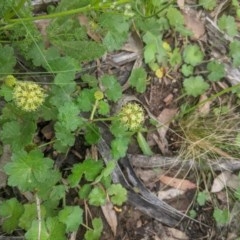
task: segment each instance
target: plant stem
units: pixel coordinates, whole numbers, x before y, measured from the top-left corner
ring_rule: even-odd
[[[37,194],[35,195],[36,201],[37,210],[38,226],[38,239],[36,240],[41,240],[41,227],[42,223],[41,220],[42,222],[41,217],[41,205],[40,200]]]
[[[184,114],[190,113],[191,112],[195,110],[195,109],[209,101],[210,101],[220,96],[233,90],[235,90],[239,88],[240,87],[240,83],[235,85],[222,90],[223,91],[217,92],[219,93],[214,94],[208,98],[200,102],[194,106],[184,112]]]
[[[90,10],[94,10],[107,9],[111,7],[112,3],[106,3],[101,5],[99,4],[93,5],[89,4],[86,6],[80,8],[68,10],[67,11],[59,12],[54,13],[46,15],[42,15],[33,17],[20,18],[14,19],[10,19],[9,22],[16,23],[20,23],[23,21],[32,21],[46,19],[50,19],[58,17],[62,17],[71,15],[78,14],[84,12],[86,12]],[[131,0],[119,0],[116,2],[116,6],[119,5],[120,5],[131,2],[129,1]]]
[[[95,100],[95,104],[94,104],[90,117],[90,119],[88,120],[93,121],[95,112],[96,112],[98,105],[99,101],[97,100]]]

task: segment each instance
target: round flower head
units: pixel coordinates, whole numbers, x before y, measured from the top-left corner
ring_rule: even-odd
[[[4,81],[7,86],[10,87],[14,87],[14,85],[15,85],[17,81],[15,77],[12,75],[7,75]]]
[[[144,121],[144,111],[142,107],[139,104],[135,103],[127,103],[127,104],[123,106],[119,114],[120,120],[130,131],[135,131],[139,129],[142,125]]]
[[[13,90],[13,98],[17,106],[23,110],[29,112],[37,110],[43,103],[46,95],[44,94],[44,90],[42,87],[35,83],[31,82],[17,82]]]

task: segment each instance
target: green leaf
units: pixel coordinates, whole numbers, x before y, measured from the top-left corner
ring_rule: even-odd
[[[192,208],[189,212],[189,216],[194,219],[197,217],[197,212],[193,209]]]
[[[199,192],[197,196],[197,202],[200,206],[204,206],[206,202],[208,197],[207,192],[203,191],[204,192]]]
[[[51,89],[50,96],[50,100],[49,100],[51,104],[57,107],[59,107],[66,103],[67,102],[72,100],[71,95],[75,90],[76,88],[76,84],[73,82],[71,82],[67,83],[65,82],[61,85],[56,85],[54,84]],[[64,75],[61,75],[62,79],[61,81],[65,81],[65,79]]]
[[[237,35],[238,31],[237,25],[234,18],[235,17],[229,16],[224,15],[220,17],[218,21],[218,25],[221,30],[226,31],[226,32],[228,35],[233,37],[233,36]]]
[[[47,64],[46,53],[49,51],[51,51],[51,49],[49,50],[44,49],[44,43],[42,41],[38,41],[34,44],[28,44],[24,50],[25,53],[26,51],[26,59],[29,60],[31,59],[34,66],[38,67],[41,66],[46,66]]]
[[[42,220],[41,223],[41,235],[40,239],[38,238],[39,234],[39,222],[36,220],[32,222],[32,225],[30,229],[26,232],[25,236],[26,240],[37,240],[35,239],[44,240],[57,240],[55,239],[62,240],[66,240],[65,231],[65,226],[63,223],[59,222],[57,217],[50,217],[45,220],[47,221]]]
[[[150,148],[146,140],[140,131],[137,134],[137,141],[144,155],[151,156],[153,155],[153,153]]]
[[[55,202],[56,204],[56,199],[50,199],[51,190],[53,190],[53,189],[57,183],[58,182],[61,180],[61,172],[56,169],[51,169],[48,171],[48,175],[45,181],[41,182],[40,181],[35,189],[38,193],[39,197],[43,200],[48,200],[52,202],[52,203]]]
[[[27,145],[32,143],[33,137],[35,133],[36,128],[36,124],[34,121],[25,119],[27,120],[21,122],[15,121],[10,121],[3,124],[1,134],[1,140],[2,140],[4,144],[10,144],[12,149],[12,150],[17,151],[22,149]]]
[[[98,142],[100,139],[100,131],[98,126],[94,124],[88,124],[86,128],[84,136],[87,143],[91,145],[94,144],[98,143]]]
[[[199,0],[199,4],[203,6],[203,8],[205,8],[207,10],[212,10],[216,7],[217,3],[217,1],[215,0]]]
[[[205,82],[201,76],[196,76],[198,77],[191,77],[184,80],[183,85],[185,90],[187,94],[187,95],[191,96],[196,97],[202,94],[209,88],[209,84]]]
[[[16,62],[15,54],[14,53],[14,49],[11,47],[7,45],[3,46],[0,43],[0,74],[3,75],[11,74],[13,71],[13,67],[15,66]]]
[[[64,41],[60,39],[54,42],[55,46],[59,48],[66,56],[69,56],[76,59],[81,62],[84,61],[89,61],[94,60],[104,55],[105,51],[106,51],[105,47],[107,47],[99,43],[92,41],[88,40],[76,41]],[[81,50],[81,54],[79,53],[79,49]]]
[[[32,223],[31,228],[26,232],[25,237],[26,240],[30,240],[39,239],[38,237],[39,233],[39,222],[38,220],[34,220]],[[41,227],[40,232],[41,230],[40,240],[49,240],[49,236],[47,230],[45,221],[42,221],[41,223]]]
[[[0,216],[3,217],[2,229],[7,233],[11,233],[17,228],[19,220],[24,210],[22,204],[19,203],[16,198],[12,198],[10,199],[0,203]]]
[[[233,63],[234,67],[239,67],[240,65],[240,50],[239,52],[240,46],[240,41],[234,40],[235,41],[231,42],[229,46],[230,50],[229,55],[230,53],[230,55],[233,59]]]
[[[87,112],[92,110],[93,104],[94,106],[95,100],[94,94],[96,90],[97,89],[91,88],[93,89],[88,89],[86,88],[82,90],[79,95],[77,100],[78,102],[78,106],[83,112]]]
[[[18,187],[22,191],[32,191],[37,188],[39,184],[43,183],[48,180],[50,170],[53,166],[53,161],[48,158],[44,158],[43,153],[38,150],[34,150],[28,153],[23,151],[19,152],[13,154],[11,162],[6,164],[4,168],[5,172],[9,175],[8,182],[9,185]]]
[[[104,75],[101,79],[102,84],[105,89],[105,94],[108,99],[113,101],[115,102],[121,98],[122,94],[122,89],[120,84],[114,76],[106,75]]]
[[[166,62],[167,60],[167,53],[165,49],[164,50],[163,45],[161,37],[159,34],[157,35],[152,34],[150,31],[148,31],[144,34],[143,39],[143,40],[146,45],[144,48],[144,57],[145,63],[151,63],[156,61],[157,63],[161,64]]]
[[[98,107],[98,113],[104,116],[108,116],[110,112],[110,107],[108,103],[106,101],[102,100],[100,102],[99,100]]]
[[[48,71],[51,72],[57,73],[55,78],[54,79],[54,83],[59,86],[63,88],[65,88],[65,86],[70,84],[75,86],[76,85],[74,81],[73,81],[75,77],[76,72],[80,70],[80,66],[78,66],[78,63],[73,59],[69,57],[62,57],[60,58],[54,59],[50,61],[48,61]]]
[[[98,82],[96,78],[96,77],[93,76],[88,74],[85,74],[81,76],[81,80],[85,83],[87,83],[89,87],[96,88],[98,86]]]
[[[69,147],[73,146],[75,141],[75,137],[73,133],[65,128],[64,124],[57,122],[55,125],[55,135],[57,140],[54,144],[54,148],[58,151],[61,152],[65,152]]]
[[[175,8],[171,7],[169,7],[167,13],[167,17],[171,26],[174,27],[182,27],[184,24],[184,18],[180,11]]]
[[[144,49],[144,57],[145,63],[149,63],[154,62],[156,58],[155,55],[157,51],[157,48],[155,44],[153,43],[149,44],[147,44]]]
[[[114,170],[116,166],[116,161],[112,160],[113,161],[109,161],[106,165],[104,169],[103,169],[101,173],[95,180],[95,182],[98,182],[104,178],[106,178],[110,176]]]
[[[137,92],[142,93],[144,93],[146,89],[147,81],[147,74],[144,68],[136,68],[134,69],[133,69],[129,78],[129,82],[131,86],[135,87]]]
[[[237,188],[235,192],[234,190],[234,196],[238,199],[236,200],[240,201],[240,188],[238,188],[238,190]],[[237,144],[240,145],[240,143]],[[240,134],[239,137],[240,138]],[[239,139],[239,140],[240,140],[240,139]]]
[[[113,158],[114,159],[118,159],[124,157],[126,154],[130,140],[130,138],[128,137],[119,137],[115,139],[111,142],[111,151]]]
[[[212,61],[207,64],[207,68],[210,73],[208,76],[208,79],[211,81],[218,81],[225,76],[225,72],[224,65],[221,63],[216,62],[218,61]]]
[[[79,109],[77,105],[73,102],[67,102],[59,108],[58,121],[65,127],[67,131],[74,131],[80,126],[84,123],[83,122],[79,115]]]
[[[33,204],[24,204],[24,212],[19,220],[19,227],[27,231],[27,230],[31,228],[32,222],[35,220],[37,220],[37,208],[36,203],[31,203]],[[46,214],[46,212],[45,208],[41,205],[41,217],[43,218]]]
[[[2,86],[1,84],[0,92],[0,96],[4,97],[4,100],[7,101],[7,102],[12,100],[12,96],[13,90],[12,88],[7,86],[4,84]]]
[[[228,209],[224,209],[222,210],[218,208],[215,208],[213,214],[213,216],[215,220],[217,223],[217,225],[221,226],[225,225],[229,222],[230,216],[229,210]]]
[[[192,65],[184,64],[183,64],[181,68],[181,71],[185,77],[187,77],[193,74],[193,71],[194,69]]]
[[[199,46],[195,45],[187,45],[184,49],[183,54],[183,58],[186,63],[191,65],[194,66],[195,66],[201,63],[203,60],[204,55],[203,54]]]
[[[71,101],[66,101],[63,105],[59,107],[58,120],[54,126],[55,130],[55,134],[57,141],[54,145],[55,149],[61,152],[66,152],[67,148],[72,146],[73,145],[75,141],[75,137],[73,131],[77,130],[80,127],[84,125],[84,121],[83,120],[79,115],[80,111],[78,107],[75,103]]]
[[[105,12],[100,16],[99,21],[99,23],[107,32],[103,40],[103,43],[106,48],[110,51],[120,49],[123,44],[127,39],[128,35],[128,32],[130,25],[126,17],[122,14],[115,14],[111,12]]]
[[[48,34],[48,38],[50,41],[52,46],[54,46],[62,53],[73,58],[78,60],[78,62],[85,61],[89,61],[102,56],[105,51],[105,47],[100,43],[94,42],[87,38],[86,28],[80,25],[78,18],[63,17],[54,20],[50,24],[47,29]],[[66,11],[71,5],[73,10],[79,7],[79,2],[75,5],[73,1],[61,5],[64,6],[62,11]],[[81,50],[81,54],[79,53],[79,49]],[[57,8],[60,9],[62,8]]]
[[[94,218],[92,222],[93,228],[93,230],[87,230],[87,231],[84,236],[85,240],[98,240],[100,239],[103,228],[103,224],[101,219],[99,218]]]
[[[97,161],[90,159],[85,159],[83,163],[75,164],[73,168],[72,169],[72,173],[69,175],[68,180],[71,187],[76,187],[82,178],[83,175],[85,175],[86,180],[89,181],[93,181],[102,170],[103,166],[103,164],[101,161]]]
[[[72,232],[77,231],[80,225],[83,221],[83,216],[82,218],[83,212],[83,210],[78,206],[65,206],[64,209],[63,209],[59,212],[58,217],[59,221],[65,224],[66,226],[66,232]]]
[[[164,32],[164,31],[169,29],[169,23],[166,17],[161,17],[157,19],[153,17],[150,18],[136,18],[136,22],[137,29],[143,30],[141,31],[144,32],[148,32],[148,31],[152,34],[156,36],[160,35],[159,34],[159,32]]]
[[[121,184],[113,184],[107,189],[107,193],[111,196],[110,198],[112,203],[116,205],[120,206],[125,202],[127,201],[127,192],[125,188],[123,188]]]
[[[178,48],[176,48],[172,51],[174,52],[170,55],[169,62],[172,67],[175,67],[181,64],[182,62],[182,57],[180,51],[180,49]]]
[[[118,119],[114,120],[113,120],[111,124],[110,129],[111,133],[116,137],[130,136],[129,135],[129,133],[127,127],[123,124],[120,123],[122,122]]]
[[[91,193],[92,185],[90,184],[83,184],[85,185],[81,186],[80,191],[79,189],[78,195],[80,198],[81,199],[87,199],[89,195],[90,191]]]
[[[58,186],[53,186],[51,189],[51,191],[49,197],[51,200],[52,201],[59,201],[59,200],[64,198],[65,196],[65,194],[67,190],[65,186],[63,185],[56,185]]]
[[[102,188],[95,186],[91,191],[88,197],[89,199],[89,204],[90,204],[94,206],[101,206],[105,204],[106,200],[106,194],[104,190]]]

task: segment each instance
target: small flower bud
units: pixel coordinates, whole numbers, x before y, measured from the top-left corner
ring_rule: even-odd
[[[31,82],[16,82],[16,84],[13,90],[13,98],[17,106],[23,110],[29,112],[37,110],[43,103],[46,96],[44,93],[44,89],[42,87],[35,83]]]
[[[13,87],[16,83],[17,82],[16,78],[12,75],[7,75],[7,76],[4,81],[6,85],[6,86],[11,87]]]
[[[104,97],[104,96],[103,92],[98,90],[98,92],[97,90],[94,94],[95,100],[99,100],[98,101],[103,99]]]
[[[119,113],[120,121],[131,131],[135,131],[139,129],[142,125],[144,121],[144,111],[142,107],[139,104],[135,103],[126,103],[128,104],[124,105]]]

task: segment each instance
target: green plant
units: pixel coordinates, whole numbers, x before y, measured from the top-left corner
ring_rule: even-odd
[[[211,1],[205,0],[199,0],[199,4],[203,6],[205,9],[209,10],[213,10],[216,6],[217,5],[217,1],[215,0],[209,0]]]
[[[116,19],[117,6],[127,3],[129,1],[118,1],[111,11],[112,3],[108,2],[90,5],[77,2],[62,1],[52,13],[42,18],[53,18],[47,27],[46,34],[51,46],[46,47],[44,37],[40,33],[33,22],[36,18],[32,16],[31,6],[26,3],[26,8],[22,9],[20,5],[10,2],[1,9],[2,18],[1,33],[5,37],[10,36],[6,44],[1,45],[1,78],[3,82],[0,91],[5,101],[1,117],[1,140],[3,144],[10,144],[12,154],[11,161],[3,168],[8,177],[8,186],[17,187],[21,193],[26,192],[33,196],[24,204],[14,198],[1,202],[0,207],[3,220],[3,230],[8,233],[12,233],[16,228],[22,228],[25,232],[25,239],[66,239],[66,233],[77,231],[80,225],[84,225],[83,210],[80,206],[71,206],[66,201],[67,192],[73,188],[79,188],[79,198],[86,201],[91,205],[98,206],[103,205],[108,197],[113,204],[120,206],[126,201],[126,190],[119,184],[111,184],[110,176],[116,164],[116,160],[108,163],[105,167],[102,161],[88,158],[81,163],[73,166],[71,174],[64,180],[60,170],[54,166],[54,161],[49,157],[45,157],[42,148],[47,145],[51,145],[59,153],[66,154],[74,144],[76,138],[84,132],[85,144],[91,145],[97,143],[100,138],[99,128],[95,122],[97,118],[105,117],[108,122],[110,110],[110,102],[115,102],[120,99],[122,92],[120,84],[114,76],[104,75],[101,79],[101,91],[98,80],[92,76],[83,76],[83,83],[89,86],[80,91],[75,80],[75,74],[81,70],[81,62],[92,60],[101,56],[108,50],[118,49],[126,39],[130,25],[128,16],[119,13]],[[80,26],[77,17],[66,17],[74,12],[73,7],[79,9],[74,13],[107,8],[109,11],[97,15],[98,26],[104,39],[101,44],[87,38],[87,29]],[[41,68],[41,74],[46,75],[50,74],[53,80],[37,83],[33,82],[34,76],[40,74],[32,72],[28,78],[28,73],[18,74],[19,69],[16,65],[15,51],[19,52],[30,68],[34,69]],[[44,121],[51,121],[54,125],[55,136],[49,143],[35,144],[34,140],[37,133],[37,124],[40,119]],[[86,240],[99,239],[103,228],[101,219],[93,219],[92,223],[93,229],[89,225],[85,235]],[[83,112],[89,113],[89,117],[81,117]],[[80,48],[88,52],[75,53]],[[91,78],[92,82],[87,81]]]
[[[68,200],[68,192],[74,191],[83,203],[99,207],[105,204],[107,198],[115,205],[120,206],[127,200],[127,191],[119,184],[111,183],[111,174],[115,169],[118,159],[125,156],[131,139],[135,137],[143,153],[147,155],[153,154],[144,136],[145,110],[137,102],[129,102],[116,112],[112,105],[120,101],[124,93],[116,75],[102,74],[98,78],[88,70],[91,62],[112,51],[119,50],[127,40],[130,30],[135,29],[144,45],[143,50],[144,61],[154,72],[162,67],[176,72],[180,68],[185,79],[183,85],[186,95],[196,97],[206,92],[212,83],[221,80],[225,73],[222,64],[215,61],[207,64],[207,75],[196,76],[196,70],[206,57],[198,45],[188,44],[182,49],[182,42],[165,40],[166,32],[187,37],[191,34],[184,24],[184,17],[173,1],[139,0],[135,1],[127,0],[108,1],[93,0],[89,1],[63,0],[56,6],[50,6],[46,15],[33,16],[31,1],[24,0],[0,2],[0,34],[1,38],[0,51],[0,74],[1,81],[0,92],[1,100],[0,135],[1,145],[10,145],[12,156],[3,169],[8,176],[8,187],[17,187],[20,193],[30,197],[23,202],[14,197],[0,202],[0,215],[3,219],[1,228],[9,235],[18,228],[24,229],[26,239],[50,240],[66,239],[66,234],[77,231],[79,227],[86,227],[85,240],[99,239],[104,226],[100,218],[94,218],[89,222],[85,221],[82,206],[75,205]],[[220,154],[229,148],[235,157],[239,155],[233,143],[236,139],[234,131],[229,135],[223,131],[227,128],[231,129],[234,124],[228,115],[219,116],[219,128],[215,129],[215,123],[212,116],[203,119],[195,115],[185,115],[179,122],[185,141],[181,153],[188,157]],[[86,157],[66,171],[55,166],[55,159],[44,150],[49,148],[58,155],[67,157],[76,140],[81,139],[81,144],[86,148],[90,148],[101,140],[101,129],[98,123],[104,121],[114,138],[109,144],[111,148],[112,160],[105,164],[103,160],[92,156]],[[138,67],[133,69],[128,80],[130,87],[139,94],[145,93],[149,76],[144,67]],[[223,15],[218,22],[220,28],[232,36],[236,35],[236,23],[230,16]],[[239,66],[239,43],[236,39],[229,46],[229,55],[233,60],[234,66]],[[53,136],[46,141],[38,138],[41,125],[51,123]],[[198,1],[205,8],[211,10],[215,5],[215,1]],[[47,27],[39,31],[38,20],[46,20]],[[233,5],[239,13],[239,4],[233,0]],[[225,145],[221,143],[226,139],[232,140]],[[208,132],[213,130],[213,135],[207,136]],[[204,203],[199,196],[198,201]],[[84,14],[84,20],[80,19]]]
[[[222,209],[224,210],[217,208],[215,208],[214,211],[213,216],[219,226],[223,226],[226,225],[229,221],[230,214],[228,209]]]
[[[209,84],[205,82],[203,78],[201,76],[197,76],[195,77],[191,76],[191,77],[185,79],[183,85],[185,90],[187,94],[187,95],[196,97],[204,93],[209,88]]]

